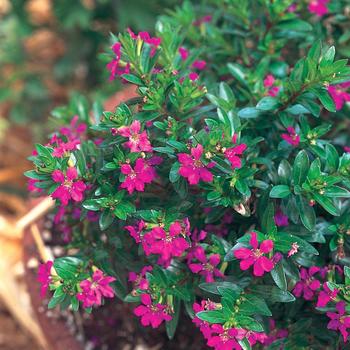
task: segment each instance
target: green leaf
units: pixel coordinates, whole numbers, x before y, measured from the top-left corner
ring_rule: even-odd
[[[260,111],[256,108],[252,107],[248,107],[244,108],[239,111],[238,112],[238,116],[243,119],[247,119],[256,118],[260,115]]]
[[[84,201],[83,204],[82,204],[85,209],[93,211],[98,211],[100,208],[100,206],[97,199],[91,199]]]
[[[309,158],[306,152],[307,151],[301,150],[297,155],[294,162],[293,167],[293,172],[292,170],[294,185],[301,185],[306,179],[310,164],[309,162]]]
[[[335,216],[339,216],[340,214],[340,209],[336,207],[332,200],[324,195],[322,195],[316,192],[313,192],[312,195],[313,197],[317,202],[319,204],[328,212],[332,215]]]
[[[287,290],[287,285],[286,276],[281,262],[278,262],[275,266],[273,270],[271,271],[271,275],[274,281],[279,288],[283,290]]]
[[[314,229],[316,222],[316,215],[313,207],[309,205],[309,204],[308,200],[300,195],[296,196],[296,203],[298,208],[299,214],[301,221],[306,228],[310,231]]]
[[[222,291],[225,290],[229,290],[233,294],[238,295],[242,292],[242,288],[235,284],[231,282],[214,282],[210,283],[203,283],[199,284],[199,288],[207,292],[218,295],[222,295]]]
[[[106,230],[113,222],[114,218],[112,211],[108,210],[110,209],[105,209],[101,214],[99,218],[99,226],[102,231]]]
[[[53,266],[57,273],[63,280],[68,280],[75,279],[77,274],[78,267],[82,264],[82,260],[79,259],[74,257],[62,257],[54,260],[54,264]]]
[[[196,314],[197,317],[204,321],[206,321],[210,323],[217,323],[222,324],[226,322],[226,318],[224,316],[222,311],[220,310],[213,310],[209,311],[202,311]]]
[[[257,332],[263,332],[264,330],[264,329],[261,323],[257,321],[253,318],[248,316],[237,315],[235,318],[240,327],[251,330]]]
[[[260,285],[258,286],[251,286],[250,288],[253,293],[258,295],[272,303],[279,302],[291,302],[295,301],[295,297],[290,292],[282,290],[279,288],[275,286],[264,285]]]
[[[272,316],[272,314],[265,301],[265,300],[255,295],[249,294],[247,294],[242,297],[243,301],[242,302],[239,306],[239,312],[242,313],[249,315],[257,314],[265,316]]]
[[[173,307],[174,305],[174,313],[172,314],[172,318],[169,322],[165,322],[167,335],[170,340],[174,337],[176,330],[178,324],[181,307],[181,303],[179,299],[175,297]]]
[[[266,111],[270,111],[275,109],[279,106],[279,102],[278,99],[270,96],[266,96],[261,99],[256,106],[257,109],[259,110]]]
[[[124,74],[123,73],[122,78],[129,82],[133,84],[140,85],[144,85],[143,80],[138,77],[132,74]]]
[[[305,21],[300,19],[295,18],[293,19],[283,20],[277,24],[277,28],[280,29],[294,31],[298,31],[302,32],[307,31],[312,31],[313,28],[311,24]]]
[[[322,104],[328,111],[332,112],[336,112],[335,104],[332,98],[326,89],[322,88],[323,89],[312,89],[312,91],[319,99]]]
[[[292,248],[292,243],[297,243],[299,247],[299,251],[314,255],[319,255],[318,251],[314,248],[311,244],[297,236],[282,232],[279,232],[275,239],[274,244],[274,248],[279,251],[286,253]]]
[[[276,185],[278,186],[274,186],[270,192],[270,197],[273,198],[284,198],[288,196],[291,193],[290,190],[289,186],[285,185]]]
[[[350,192],[347,190],[338,186],[333,186],[335,185],[328,187],[324,190],[324,195],[331,198],[350,198]]]
[[[275,213],[275,208],[273,202],[269,202],[263,214],[261,222],[262,228],[264,231],[270,234],[273,234],[277,232],[277,227],[274,219]]]

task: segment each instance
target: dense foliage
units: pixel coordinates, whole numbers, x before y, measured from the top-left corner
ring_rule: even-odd
[[[54,116],[68,125],[53,134],[47,146],[37,145],[32,157],[35,169],[27,172],[32,192],[49,193],[57,202],[54,224],[59,227],[74,255],[59,258],[40,267],[39,276],[44,296],[48,288],[54,292],[48,306],[77,309],[81,306],[90,312],[107,298],[117,297],[126,302],[136,303],[135,314],[141,318],[142,325],[155,328],[164,323],[169,337],[173,337],[181,313],[191,318],[207,340],[208,346],[220,350],[260,348],[277,349],[329,349],[344,348],[350,327],[349,266],[350,203],[349,92],[350,70],[345,59],[336,56],[336,51],[346,55],[348,51],[349,7],[342,1],[315,0],[310,2],[206,0],[201,6],[185,3],[158,20],[154,36],[146,32],[135,33],[130,29],[112,38],[107,68],[111,80],[118,78],[137,87],[137,96],[116,107],[114,111],[103,111],[98,103],[88,106],[84,99],[74,100],[69,106],[54,110]]]

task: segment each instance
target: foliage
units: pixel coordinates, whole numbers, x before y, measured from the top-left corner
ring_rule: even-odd
[[[254,346],[272,349],[328,349],[343,348],[350,322],[348,311],[349,259],[350,164],[347,93],[350,71],[346,59],[337,56],[335,52],[344,52],[347,11],[342,2],[317,2],[318,6],[290,2],[206,0],[200,7],[187,2],[159,18],[154,36],[144,32],[136,34],[129,30],[112,38],[112,49],[107,55],[111,80],[119,75],[123,81],[136,85],[138,96],[117,106],[115,110],[103,112],[97,102],[90,107],[83,97],[76,98],[68,107],[54,110],[54,115],[67,123],[76,114],[69,127],[62,127],[45,146],[38,144],[32,158],[35,169],[27,172],[33,190],[51,194],[57,201],[56,223],[69,238],[69,246],[76,248],[76,256],[54,260],[54,275],[49,272],[42,278],[54,293],[49,305],[78,308],[80,301],[100,306],[102,302],[92,291],[101,287],[101,275],[95,276],[96,270],[115,278],[111,283],[115,293],[122,301],[138,303],[135,312],[143,325],[157,327],[164,322],[169,337],[173,338],[180,313],[184,310],[200,329],[210,346],[216,349],[249,349]],[[341,24],[332,31],[324,24],[327,18],[338,18]],[[336,47],[322,44],[331,34]],[[108,291],[101,289],[102,296],[110,298]]]

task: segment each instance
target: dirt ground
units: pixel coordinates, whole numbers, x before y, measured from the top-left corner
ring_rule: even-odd
[[[4,308],[0,302],[0,350],[34,350],[38,349],[36,343],[19,327],[15,321],[11,316]]]

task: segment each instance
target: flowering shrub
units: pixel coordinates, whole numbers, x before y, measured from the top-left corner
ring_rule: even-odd
[[[196,9],[188,2],[160,19],[154,35],[129,30],[112,39],[107,66],[111,80],[119,78],[136,86],[138,96],[104,113],[96,102],[90,114],[88,105],[77,102],[55,111],[54,115],[69,124],[54,134],[47,146],[39,145],[31,158],[36,168],[27,172],[31,187],[44,191],[57,200],[55,222],[76,252],[75,256],[61,257],[41,267],[39,277],[43,294],[49,286],[53,294],[48,306],[77,309],[81,306],[88,312],[113,297],[136,304],[134,312],[144,326],[158,327],[164,324],[169,338],[173,337],[180,317],[184,313],[193,320],[210,347],[218,350],[249,349],[255,346],[273,349],[341,349],[347,341],[350,324],[349,288],[350,276],[348,249],[350,229],[350,176],[348,87],[350,72],[346,59],[337,59],[335,47],[320,42],[329,35],[322,26],[323,16],[344,10],[330,1],[297,2],[283,1],[230,2],[207,0],[207,6]],[[332,41],[337,41],[342,34],[338,28]]]

